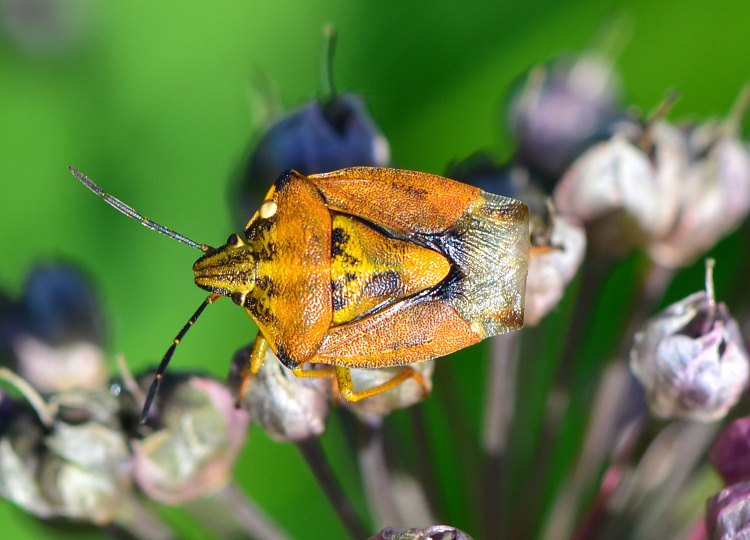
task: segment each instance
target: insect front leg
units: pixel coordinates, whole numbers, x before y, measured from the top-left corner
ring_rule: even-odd
[[[250,354],[244,367],[240,372],[240,378],[241,380],[236,401],[239,404],[249,390],[254,375],[258,373],[263,363],[268,346],[268,342],[259,330],[256,336]]]

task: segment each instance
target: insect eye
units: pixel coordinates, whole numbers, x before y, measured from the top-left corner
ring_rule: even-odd
[[[241,244],[241,240],[237,234],[233,233],[228,237],[227,241],[227,245],[236,246]]]
[[[233,302],[239,306],[240,306],[244,305],[245,299],[245,294],[241,292],[238,291],[231,294],[230,297]]]

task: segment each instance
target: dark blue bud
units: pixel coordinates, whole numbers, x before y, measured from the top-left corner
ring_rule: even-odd
[[[243,223],[258,209],[267,191],[278,176],[287,169],[293,169],[303,174],[322,173],[353,166],[387,166],[391,158],[387,141],[376,126],[365,107],[363,100],[355,94],[343,93],[326,102],[314,101],[286,115],[270,128],[260,141],[253,152],[241,182],[240,199]]]
[[[58,345],[81,340],[101,345],[104,340],[104,324],[103,313],[92,287],[84,276],[77,270],[65,264],[56,263],[37,266],[28,276],[20,304],[27,332],[51,345]]]

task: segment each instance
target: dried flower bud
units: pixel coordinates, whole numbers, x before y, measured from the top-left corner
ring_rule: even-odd
[[[316,100],[286,115],[270,128],[257,145],[252,155],[240,188],[241,209],[246,216],[251,216],[259,207],[266,192],[278,175],[285,170],[294,169],[303,174],[319,173],[357,165],[386,166],[390,163],[389,145],[369,115],[362,99],[354,94],[344,93],[324,102]]]
[[[100,525],[107,524],[119,514],[124,502],[130,495],[131,483],[129,473],[130,453],[124,436],[114,415],[117,406],[113,396],[106,391],[88,391],[78,390],[54,395],[48,404],[25,382],[24,392],[33,404],[39,418],[23,412],[16,415],[0,438],[0,494],[32,513],[42,518],[61,517],[87,521]],[[6,373],[3,378],[12,380]]]
[[[711,262],[707,267],[707,288],[672,305],[648,321],[636,336],[630,359],[631,369],[645,389],[650,408],[655,415],[666,418],[677,417],[703,421],[719,420],[737,402],[746,386],[750,371],[748,355],[741,338],[737,323],[729,314],[725,305],[714,300]]]
[[[229,390],[219,382],[205,377],[192,376],[172,378],[166,380],[157,402],[160,428],[140,440],[133,440],[133,476],[138,487],[152,499],[167,504],[177,504],[207,496],[224,487],[230,480],[237,457],[247,438],[248,412],[236,408]],[[151,380],[150,374],[145,379]]]
[[[564,216],[554,215],[549,218],[553,221],[545,227],[550,231],[543,234],[536,234],[532,230],[532,245],[526,291],[526,299],[524,321],[525,325],[536,325],[559,303],[567,286],[576,274],[584,258],[586,247],[586,236],[582,228],[569,222]]]
[[[432,378],[434,370],[434,362],[428,361],[415,364],[408,366],[419,375],[421,382],[414,378],[410,378],[394,388],[357,402],[352,402],[341,400],[341,404],[359,415],[373,415],[384,416],[396,410],[408,407],[424,400],[429,394],[432,388]],[[354,388],[359,390],[371,388],[384,383],[396,376],[404,368],[398,367],[391,368],[367,369],[350,369]]]
[[[300,378],[282,364],[269,348],[259,372],[253,377],[248,391],[243,400],[243,404],[248,410],[252,419],[263,427],[272,438],[282,441],[299,441],[312,437],[320,436],[325,432],[332,386],[331,379],[311,378]],[[240,372],[248,362],[251,347],[247,347],[235,353],[230,376],[230,386],[237,387]]]
[[[109,371],[103,349],[86,341],[53,347],[29,335],[20,335],[14,343],[14,349],[19,373],[41,392],[45,393],[62,392],[76,388],[95,389],[105,387],[109,376]]]
[[[725,484],[729,485],[741,482],[750,482],[750,417],[744,417],[733,421],[726,427],[714,443],[709,453],[709,460],[724,480]]]
[[[609,140],[593,146],[574,163],[557,186],[554,193],[555,206],[561,214],[579,223],[587,224],[587,237],[595,250],[620,255],[635,247],[643,246],[654,238],[662,237],[673,224],[677,209],[676,201],[681,177],[686,170],[687,160],[686,144],[681,133],[662,120],[648,126],[648,132],[640,135],[641,139],[648,136],[653,143],[653,162],[648,154],[631,142],[633,135],[620,130]]]
[[[404,531],[399,531],[391,527],[387,527],[368,540],[473,540],[470,536],[464,532],[449,526],[443,525],[435,525],[424,528],[415,528]]]
[[[727,487],[707,501],[705,524],[709,540],[744,540],[750,537],[750,482],[745,482]]]
[[[738,137],[740,119],[730,117],[725,126],[710,123],[690,131],[690,154],[693,159],[679,184],[679,189],[675,194],[680,208],[674,223],[664,236],[654,239],[648,250],[651,257],[663,266],[674,267],[689,265],[745,219],[750,211],[750,153],[745,145]],[[739,99],[735,114],[744,117],[746,107],[750,101],[750,87],[747,87]]]
[[[509,115],[513,134],[519,144],[518,159],[545,180],[546,185],[552,187],[571,163],[585,141],[593,136],[616,117],[621,115],[620,108],[619,82],[611,62],[603,56],[595,53],[583,53],[574,58],[566,57],[552,62],[549,66],[537,68],[531,71],[521,90],[512,102]]]

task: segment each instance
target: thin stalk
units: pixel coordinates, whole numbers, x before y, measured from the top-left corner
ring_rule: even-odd
[[[116,538],[123,537],[123,533],[130,537],[142,540],[172,540],[176,538],[172,530],[157,517],[153,512],[134,497],[128,497],[123,503],[112,523],[102,528],[109,534]]]
[[[291,540],[290,536],[273,520],[246,494],[234,483],[231,483],[212,497],[230,513],[236,523],[246,535],[256,540]]]
[[[374,523],[376,529],[381,529],[387,526],[392,526],[399,529],[405,528],[402,522],[391,493],[390,476],[386,462],[384,448],[383,417],[374,415],[361,420],[359,433],[358,450],[359,465],[364,484],[365,493]]]
[[[309,438],[296,444],[298,448],[307,462],[318,482],[328,498],[342,522],[355,540],[369,537],[367,528],[337,480],[317,438]]]
[[[485,539],[501,533],[503,523],[507,523],[508,511],[506,497],[506,486],[507,482],[505,464],[509,430],[515,414],[515,404],[516,370],[518,359],[519,331],[493,337],[491,344],[491,354],[490,373],[487,388],[482,442],[484,466],[481,481],[482,518]]]

